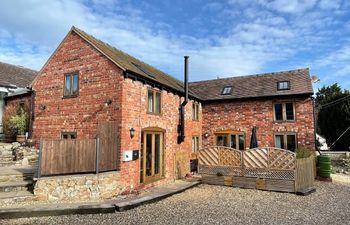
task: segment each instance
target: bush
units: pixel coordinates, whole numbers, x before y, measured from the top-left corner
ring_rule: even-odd
[[[311,154],[309,150],[307,148],[301,147],[302,148],[298,148],[296,152],[296,157],[299,158],[307,158],[311,156]]]
[[[15,133],[20,135],[24,135],[25,133],[28,129],[28,112],[27,114],[24,110],[20,110],[22,111],[18,114],[11,117],[9,121],[9,124],[11,128],[14,132]]]

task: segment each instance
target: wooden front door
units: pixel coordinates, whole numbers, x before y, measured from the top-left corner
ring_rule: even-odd
[[[161,179],[163,175],[164,150],[163,141],[163,132],[157,131],[144,131],[142,134],[141,147],[141,151],[140,164],[141,162],[140,169],[140,183],[147,183],[155,181]]]

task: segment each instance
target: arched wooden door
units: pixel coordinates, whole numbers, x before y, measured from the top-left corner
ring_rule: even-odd
[[[164,136],[164,132],[158,129],[147,129],[142,132],[141,144],[140,171],[140,183],[147,183],[152,182],[158,180],[162,178],[164,174],[164,146],[163,142]]]

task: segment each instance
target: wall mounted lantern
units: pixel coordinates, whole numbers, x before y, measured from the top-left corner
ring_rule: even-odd
[[[39,108],[40,108],[41,111],[44,111],[46,108],[46,106],[42,104],[41,104]]]
[[[130,136],[132,139],[135,135],[135,130],[136,129],[132,128],[130,130]]]
[[[106,99],[108,100],[104,100],[106,101],[104,102],[106,107],[109,106],[112,102],[112,100],[110,99]]]
[[[207,133],[203,133],[205,134],[203,135],[206,140],[209,136],[210,135],[206,132]]]

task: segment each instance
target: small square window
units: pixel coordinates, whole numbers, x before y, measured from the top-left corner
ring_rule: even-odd
[[[232,93],[232,86],[226,86],[228,87],[224,87],[221,94],[224,95],[231,95]]]
[[[277,83],[277,90],[289,90],[290,88],[290,82],[288,81],[281,81]]]
[[[77,137],[77,136],[76,132],[62,132],[61,134],[61,138],[64,139],[76,139]]]

